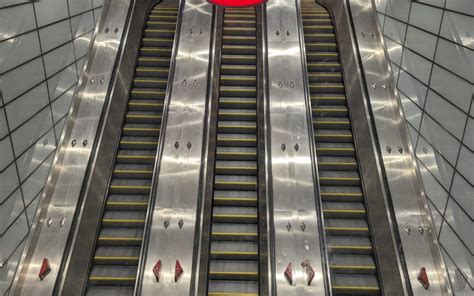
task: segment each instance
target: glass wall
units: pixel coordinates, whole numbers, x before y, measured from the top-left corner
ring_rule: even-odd
[[[456,295],[474,295],[474,221],[474,154],[474,110],[473,101],[474,61],[474,3],[470,0],[376,0],[377,10],[392,68],[416,155],[438,236]]]
[[[43,0],[39,1],[21,0],[0,0],[0,7],[0,295],[5,294],[9,287],[27,235],[30,229],[41,193],[61,134],[78,78],[82,70],[90,41],[100,12],[101,0]]]

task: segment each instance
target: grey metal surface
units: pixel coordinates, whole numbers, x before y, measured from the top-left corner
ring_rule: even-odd
[[[61,138],[61,143],[55,157],[48,181],[43,193],[35,220],[17,271],[11,291],[11,295],[51,295],[60,274],[60,269],[75,212],[82,188],[84,179],[96,138],[99,123],[107,96],[107,91],[112,83],[111,79],[120,46],[131,1],[127,0],[113,1],[105,1],[102,9],[102,13],[88,59],[85,70],[80,79],[70,115],[67,120],[65,130]],[[48,259],[52,271],[41,281],[38,276],[41,264],[44,258]]]
[[[81,295],[85,290],[89,274],[90,260],[84,259],[92,257],[105,201],[107,194],[110,177],[116,154],[109,151],[116,151],[122,130],[122,122],[128,105],[131,82],[135,73],[134,68],[141,43],[142,30],[146,14],[148,10],[148,0],[135,1],[131,14],[131,18],[126,30],[126,35],[123,42],[123,52],[118,63],[116,85],[111,92],[111,98],[108,103],[107,112],[104,116],[104,123],[102,129],[102,134],[99,139],[87,182],[87,186],[84,192],[84,200],[78,218],[67,261],[64,268],[64,274],[59,289],[59,294],[70,295]]]
[[[321,221],[317,209],[317,188],[314,183],[315,175],[312,164],[311,146],[304,86],[301,45],[296,0],[268,2],[266,9],[266,25],[268,64],[268,104],[269,124],[267,128],[269,142],[270,172],[269,188],[271,187],[273,199],[273,220],[274,268],[273,272],[276,295],[326,295],[326,288],[324,254],[320,244],[324,242],[324,236],[320,234]],[[307,269],[301,265],[309,262],[316,274],[309,286]],[[289,283],[284,274],[289,262],[292,266],[293,282]]]
[[[341,53],[351,55],[345,59],[354,59],[363,67],[358,70],[365,79],[363,85],[368,93],[363,93],[363,100],[354,101],[350,103],[352,108],[360,110],[366,109],[366,117],[369,123],[373,120],[374,127],[372,131],[378,144],[379,159],[380,163],[379,176],[384,176],[387,184],[385,202],[394,214],[393,228],[397,239],[397,247],[400,252],[402,267],[405,277],[405,291],[391,291],[397,295],[402,294],[425,295],[448,295],[452,294],[441,253],[434,232],[432,222],[417,169],[400,102],[397,95],[391,75],[386,50],[383,45],[382,35],[376,19],[377,15],[373,3],[369,0],[352,0],[339,3],[331,1],[321,1],[330,11],[334,18],[337,28],[342,20],[349,18],[353,29],[351,38],[338,38],[339,43],[347,48],[352,48],[352,52]],[[423,288],[417,277],[421,267],[426,267],[430,284],[428,289]],[[362,143],[365,138],[358,138],[357,142]],[[362,109],[361,104],[366,105]]]
[[[157,182],[157,189],[151,215],[148,243],[141,260],[144,260],[143,272],[137,293],[143,295],[185,295],[190,294],[192,273],[197,205],[200,195],[204,130],[203,126],[205,122],[210,48],[211,42],[212,6],[204,1],[186,1],[182,14],[179,43],[171,92],[162,153]],[[158,283],[153,274],[153,267],[160,259],[162,263],[161,277]],[[178,259],[184,272],[175,283],[175,267]]]

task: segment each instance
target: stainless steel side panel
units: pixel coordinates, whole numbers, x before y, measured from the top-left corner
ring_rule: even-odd
[[[129,10],[132,0],[105,1],[102,10],[102,15],[98,25],[85,70],[80,79],[70,115],[67,120],[65,130],[61,138],[61,143],[56,154],[50,174],[42,196],[36,217],[16,274],[11,291],[11,295],[52,295],[58,278],[73,220],[93,148],[95,143],[100,120],[107,97],[108,91],[112,83],[111,79]],[[41,281],[38,275],[43,259],[48,259],[52,271]]]
[[[402,109],[391,75],[387,52],[383,44],[383,36],[376,20],[377,16],[375,8],[371,0],[349,0],[339,4],[340,9],[336,9],[333,1],[321,0],[330,10],[338,27],[338,21],[348,17],[352,23],[353,32],[351,38],[338,39],[339,43],[352,42],[353,57],[362,68],[358,72],[363,74],[364,84],[366,90],[360,103],[364,103],[368,109],[367,120],[373,123],[375,127],[373,131],[377,141],[380,158],[381,176],[384,176],[387,187],[388,203],[394,217],[394,230],[406,279],[406,286],[408,294],[419,295],[452,295],[444,264],[433,228],[432,222],[419,176]],[[428,289],[424,289],[416,277],[423,266],[427,269],[430,285]],[[399,291],[400,295],[407,292]]]
[[[266,24],[268,63],[268,92],[269,122],[267,139],[269,139],[270,173],[269,187],[273,197],[273,220],[274,274],[275,294],[280,295],[326,295],[326,288],[323,254],[321,247],[324,238],[320,233],[320,221],[317,209],[315,177],[312,164],[310,140],[310,128],[308,124],[307,105],[305,96],[301,46],[296,1],[292,0],[268,1],[266,8]],[[309,263],[316,273],[312,282],[308,286],[308,276],[302,263]],[[289,283],[284,274],[289,263],[292,264],[293,284]]]
[[[200,189],[202,176],[204,127],[209,79],[208,75],[211,44],[212,5],[203,0],[190,0],[185,3],[182,15],[182,22],[179,41],[167,120],[157,186],[150,227],[148,245],[143,257],[144,267],[138,292],[141,295],[189,295],[191,287],[197,208],[201,193]],[[160,282],[157,282],[153,273],[153,267],[160,259],[162,263]],[[175,282],[175,260],[179,260],[184,272],[177,282]]]

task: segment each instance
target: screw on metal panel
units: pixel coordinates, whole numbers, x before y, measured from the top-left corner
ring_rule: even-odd
[[[384,84],[382,84],[382,87],[384,90],[387,89],[386,85]]]
[[[306,226],[304,222],[302,222],[300,226],[301,231],[304,232],[306,228]]]
[[[374,36],[374,33],[370,32],[372,33],[369,33],[370,37],[373,38],[374,38],[375,34]]]
[[[118,34],[119,29],[116,27],[114,30],[115,35],[117,32]]]
[[[100,84],[103,84],[105,80],[106,79],[102,78],[100,80]]]
[[[404,229],[407,234],[410,235],[411,231],[411,228],[409,226],[405,226],[405,228]]]
[[[194,86],[196,87],[198,84],[197,80],[194,80],[193,83]]]
[[[179,228],[181,229],[183,227],[184,223],[183,219],[180,219],[178,223]]]
[[[183,86],[187,84],[187,83],[186,79],[183,79],[182,84]]]
[[[88,141],[86,140],[84,140],[83,143],[83,147],[86,147],[88,145]]]
[[[50,216],[47,220],[47,225],[48,227],[51,226],[51,225],[53,221],[53,220]]]
[[[164,226],[166,230],[167,229],[169,225],[169,220],[165,220],[164,222]]]
[[[365,33],[363,32],[361,32],[361,36],[364,37],[365,37]]]
[[[391,146],[387,145],[389,146],[386,146],[386,151],[389,153],[391,153],[392,149]]]
[[[294,146],[294,150],[297,151],[299,150],[299,146],[297,142]]]
[[[62,217],[60,221],[60,226],[63,227],[65,223],[65,217]]]
[[[77,141],[76,140],[72,140],[71,145],[73,148],[77,143]]]
[[[281,88],[282,88],[283,85],[281,81],[278,82],[278,87]]]
[[[281,150],[284,151],[286,150],[286,146],[283,142],[281,145]]]
[[[202,28],[200,28],[199,33],[200,34],[204,33],[203,32]]]
[[[288,222],[286,226],[286,227],[289,233],[290,230],[291,231],[292,226],[290,222]]]
[[[93,77],[90,79],[90,83],[93,84],[95,80],[95,78]]]
[[[291,35],[291,32],[288,30],[287,29],[286,34],[288,37]]]
[[[279,30],[277,30],[275,34],[277,35],[275,36],[279,36],[280,34]]]
[[[419,233],[422,235],[424,234],[424,230],[423,226],[420,225],[418,228]]]
[[[192,146],[192,144],[190,140],[187,144],[187,148],[190,149]]]
[[[423,146],[422,149],[422,150],[425,154],[429,152],[428,151],[427,147]]]
[[[178,149],[179,147],[179,143],[177,140],[174,145],[175,149]]]
[[[403,153],[404,150],[403,147],[399,146],[398,145],[398,149],[397,149],[399,153]]]
[[[293,88],[294,88],[294,82],[292,81],[290,81],[290,87]]]
[[[105,33],[108,33],[109,31],[109,27],[106,27],[105,29]]]
[[[425,231],[426,231],[430,233],[432,232],[432,230],[431,226],[427,225],[425,225]]]
[[[378,86],[374,83],[375,84],[371,84],[371,87],[374,89],[378,88],[376,87]]]
[[[193,32],[192,28],[189,29],[189,34],[192,34]]]

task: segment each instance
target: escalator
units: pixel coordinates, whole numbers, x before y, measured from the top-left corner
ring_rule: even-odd
[[[120,295],[132,295],[137,275],[137,269],[139,261],[152,178],[155,164],[165,97],[178,14],[178,8],[157,4],[150,12],[145,24],[131,91],[129,95],[128,107],[123,121],[121,135],[102,218],[88,280],[87,295],[104,295],[120,293]]]
[[[222,50],[220,74],[220,87],[218,99],[216,155],[215,159],[211,225],[211,238],[209,254],[208,295],[257,295],[259,286],[258,219],[257,205],[258,201],[257,150],[257,62],[256,35],[256,12],[253,8],[226,8],[224,12],[222,42]]]
[[[368,222],[363,190],[362,189],[357,157],[357,148],[354,143],[350,118],[335,33],[332,20],[326,9],[313,2],[303,1],[301,10],[306,52],[307,67],[318,168],[320,192],[329,259],[332,293],[336,295],[380,294],[380,288],[378,283],[377,268],[374,257],[370,228]]]

